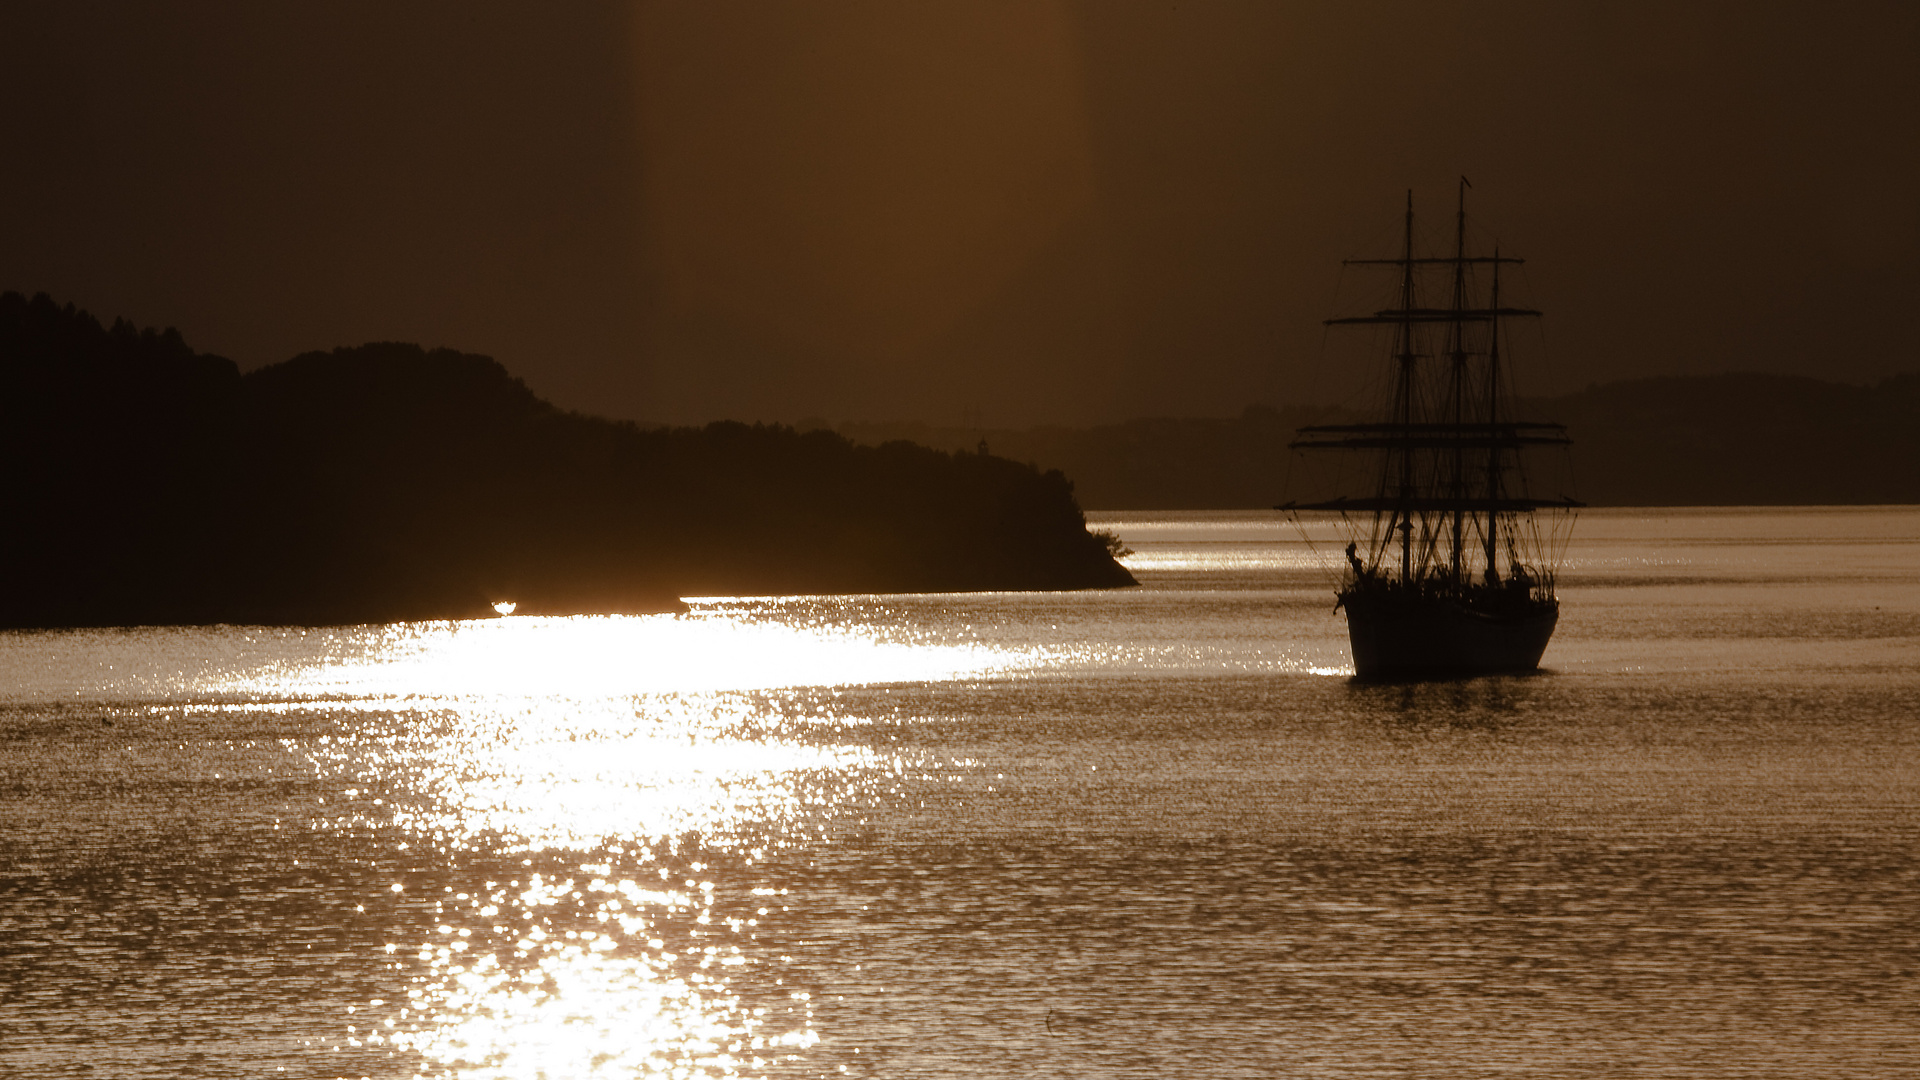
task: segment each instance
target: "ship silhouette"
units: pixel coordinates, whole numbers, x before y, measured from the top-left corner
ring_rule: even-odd
[[[1336,602],[1346,613],[1356,675],[1363,679],[1443,679],[1536,670],[1557,624],[1556,557],[1580,502],[1564,494],[1544,498],[1528,491],[1529,453],[1570,445],[1563,425],[1514,417],[1508,360],[1503,356],[1507,322],[1539,316],[1536,310],[1502,305],[1501,270],[1524,261],[1498,252],[1470,254],[1467,247],[1466,180],[1462,178],[1452,253],[1424,254],[1416,251],[1412,192],[1408,193],[1401,251],[1394,257],[1347,260],[1347,265],[1396,275],[1391,305],[1371,312],[1326,320],[1328,327],[1374,327],[1391,343],[1383,416],[1378,421],[1299,428],[1290,446],[1297,452],[1356,456],[1364,488],[1318,501],[1288,502],[1279,510],[1339,512],[1350,534]],[[1437,305],[1424,295],[1443,288],[1451,294]]]

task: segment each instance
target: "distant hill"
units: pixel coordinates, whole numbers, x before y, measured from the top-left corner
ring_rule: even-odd
[[[1598,385],[1571,395],[1521,403],[1528,417],[1563,421],[1573,439],[1574,494],[1592,505],[1763,505],[1920,503],[1920,374],[1900,375],[1866,387],[1778,375],[1730,374],[1639,380]],[[1288,498],[1289,439],[1304,424],[1353,422],[1358,415],[1339,410],[1253,407],[1230,419],[1144,419],[1096,427],[986,431],[918,425],[842,424],[836,430],[859,443],[902,437],[936,447],[965,447],[985,440],[994,453],[1062,471],[1074,479],[1082,505],[1099,510],[1263,508]]]
[[[1086,524],[1063,475],[980,453],[948,453],[900,442],[866,448],[831,433],[721,422],[701,429],[652,429],[556,410],[488,358],[391,342],[306,355],[242,376],[230,361],[194,352],[176,332],[103,324],[71,305],[0,294],[0,484],[10,521],[0,533],[0,626],[214,623],[331,624],[487,615],[499,599],[535,613],[673,610],[680,596],[1104,587],[1133,582]]]
[[[976,448],[984,441],[993,454],[1057,469],[1072,477],[1082,506],[1098,509],[1214,509],[1268,507],[1279,501],[1289,457],[1287,445],[1296,427],[1323,419],[1324,410],[1289,409],[1282,412],[1255,405],[1233,419],[1140,419],[1088,428],[1046,427],[1018,430],[943,428],[917,424],[840,424],[834,430],[863,445],[899,438],[938,448]]]
[[[1787,505],[1920,503],[1920,374],[1907,373],[1864,387],[1793,376],[1742,374],[1637,380],[1593,386],[1574,395],[1528,403],[1527,410],[1566,423],[1575,442],[1573,456],[1581,497],[1595,505]]]

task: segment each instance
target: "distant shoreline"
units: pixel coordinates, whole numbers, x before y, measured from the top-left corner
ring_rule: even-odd
[[[1621,505],[1591,505],[1578,509],[1575,513],[1613,515],[1640,512],[1655,513],[1738,514],[1891,511],[1920,510],[1920,501],[1908,503],[1862,503],[1757,504]],[[1291,512],[1275,508],[1220,507],[1216,508],[1122,508],[1088,509],[1084,512],[1090,524],[1105,525],[1131,516],[1148,515],[1191,515],[1195,517],[1224,514],[1245,514],[1251,516],[1283,516]],[[1334,511],[1301,511],[1316,518],[1338,519],[1339,514]]]

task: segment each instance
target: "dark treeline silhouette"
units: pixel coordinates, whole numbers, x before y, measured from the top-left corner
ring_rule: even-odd
[[[499,599],[536,613],[672,610],[679,596],[1105,587],[1132,583],[1100,538],[1089,534],[1065,476],[975,452],[947,453],[905,443],[860,447],[833,433],[731,423],[659,431],[556,410],[489,358],[390,342],[309,354],[242,376],[229,360],[194,352],[176,333],[103,325],[84,311],[12,292],[0,297],[0,473],[9,519],[0,543],[8,584],[0,594],[0,624],[17,627],[197,623],[328,624],[487,615]]]
[[[1638,380],[1597,385],[1571,395],[1520,402],[1526,417],[1565,422],[1572,438],[1573,495],[1598,506],[1920,504],[1920,374],[1899,375],[1865,387],[1791,376],[1727,374]],[[1350,409],[1252,406],[1235,419],[1144,419],[1084,429],[983,430],[908,424],[840,424],[836,430],[860,443],[903,437],[937,447],[969,446],[985,438],[995,453],[1063,470],[1074,477],[1081,504],[1097,510],[1266,508],[1289,497],[1288,476],[1301,468],[1286,446],[1301,425],[1354,422],[1366,418]]]

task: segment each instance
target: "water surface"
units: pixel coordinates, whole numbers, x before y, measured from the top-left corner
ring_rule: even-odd
[[[1131,545],[1142,589],[1108,593],[698,600],[684,617],[501,620],[336,629],[145,629],[0,634],[0,1075],[414,1077],[1884,1076],[1920,1072],[1920,814],[1920,510],[1871,508],[1587,512],[1561,575],[1564,615],[1542,675],[1411,686],[1356,685],[1332,599],[1333,534],[1263,514],[1099,515]]]

